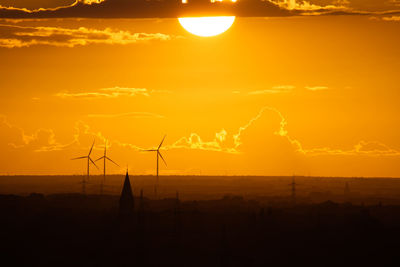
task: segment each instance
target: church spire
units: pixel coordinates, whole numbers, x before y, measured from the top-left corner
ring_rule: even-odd
[[[119,211],[120,215],[129,215],[133,214],[134,208],[134,199],[133,195],[130,181],[128,171],[127,169],[122,192],[120,197],[119,206]]]

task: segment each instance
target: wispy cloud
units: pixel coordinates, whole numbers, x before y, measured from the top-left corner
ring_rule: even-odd
[[[183,149],[213,151],[234,154],[242,153],[242,149],[248,139],[244,137],[250,127],[254,128],[262,117],[267,114],[276,114],[280,121],[275,130],[271,130],[270,137],[275,136],[283,138],[287,144],[290,144],[293,151],[306,156],[319,156],[323,155],[340,156],[400,157],[400,150],[391,147],[379,141],[368,141],[362,140],[355,144],[352,148],[348,149],[329,147],[304,147],[300,141],[290,135],[287,126],[288,122],[281,112],[276,108],[265,106],[252,118],[235,132],[231,133],[223,129],[215,133],[214,138],[205,141],[198,133],[192,133],[188,136],[184,136],[169,144],[166,143],[163,149]],[[93,140],[94,137],[104,141],[107,139],[110,143],[119,147],[139,151],[144,148],[138,145],[117,140],[111,140],[105,137],[103,133],[92,131],[89,125],[82,121],[78,121],[75,125],[75,134],[70,142],[63,143],[57,140],[55,133],[52,129],[39,129],[29,135],[21,128],[11,124],[4,115],[0,115],[0,132],[5,138],[1,139],[0,146],[6,146],[10,148],[17,149],[25,148],[35,152],[45,152],[56,151],[74,148],[82,148],[81,144],[82,140]],[[160,115],[146,112],[130,112],[132,113],[110,114],[92,114],[88,117],[97,118],[135,117],[144,118],[164,118]]]
[[[298,0],[267,0],[270,2],[280,7],[288,10],[309,11],[315,11],[324,9],[325,10],[343,10],[347,9],[347,4],[350,2],[346,1],[336,1],[336,3],[335,4],[325,5],[324,6],[311,3],[310,1]]]
[[[341,156],[339,155],[346,156],[371,156],[375,157],[384,156],[400,156],[400,150],[395,149],[391,148],[387,145],[377,141],[360,141],[351,148],[346,150],[344,149],[328,147],[316,148],[305,149],[301,148],[302,149],[298,150],[307,155],[314,156],[326,155]]]
[[[90,118],[121,118],[125,117],[134,118],[166,118],[162,115],[148,112],[126,112],[128,113],[109,114],[92,114],[86,115]]]
[[[54,150],[60,150],[64,149],[68,145],[64,145],[56,141],[56,136],[53,129],[40,128],[36,130],[31,134],[26,133],[24,129],[20,127],[10,123],[5,115],[0,114],[0,130],[2,137],[0,141],[0,147],[5,145],[7,147],[15,149],[20,149],[27,148],[33,151],[37,152],[41,151],[45,151],[45,149],[50,147]]]
[[[188,137],[183,137],[167,148],[176,148],[197,149],[201,150],[216,151],[235,154],[241,153],[241,146],[244,145],[242,141],[242,135],[259,120],[262,118],[267,111],[277,114],[280,119],[279,128],[273,132],[274,135],[284,138],[292,147],[295,152],[308,156],[319,156],[323,155],[342,156],[381,156],[396,157],[400,156],[400,151],[380,142],[374,141],[361,141],[356,144],[350,149],[345,149],[325,147],[311,148],[305,148],[298,139],[291,137],[287,129],[286,130],[287,121],[281,112],[275,108],[266,106],[259,111],[256,116],[252,118],[243,126],[240,126],[236,134],[230,134],[224,130],[216,134],[216,138],[210,141],[204,141],[199,134],[193,133]],[[226,142],[232,138],[233,140],[233,146]]]
[[[287,93],[291,91],[295,88],[295,86],[289,85],[278,85],[280,86],[275,86],[269,89],[262,90],[252,91],[247,94],[251,95],[255,95],[270,94]]]
[[[329,88],[326,86],[306,86],[305,89],[312,91],[328,90]]]
[[[392,16],[390,17],[383,17],[382,20],[387,21],[389,21],[400,22],[400,16]]]
[[[210,141],[204,141],[199,134],[195,133],[191,133],[188,137],[182,137],[173,143],[174,144],[165,147],[168,149],[190,149],[210,151],[222,152],[235,154],[239,152],[233,147],[228,147],[225,143],[228,133],[223,128],[221,131],[216,133],[214,139]]]
[[[83,3],[88,5],[95,4],[99,4],[105,1],[106,0],[79,0],[76,2],[83,2]]]
[[[284,138],[288,138],[288,140],[297,146],[295,141],[291,140],[287,135],[286,126],[286,121],[282,115],[279,111],[272,107],[263,107],[258,113],[255,117],[251,118],[245,125],[239,127],[236,133],[229,133],[224,129],[216,133],[214,139],[209,141],[204,141],[199,134],[195,133],[191,133],[188,137],[183,137],[178,140],[167,148],[171,149],[176,148],[196,149],[199,150],[214,151],[235,154],[241,153],[242,137],[245,131],[260,119],[266,111],[270,111],[279,115],[281,119],[280,127],[278,131],[274,132],[273,134]]]
[[[134,88],[124,87],[120,87],[116,86],[118,87],[107,88],[99,89],[102,91],[107,92],[117,97],[120,96],[139,96],[137,95],[149,96],[148,90],[145,88]]]
[[[0,5],[0,10],[9,11],[17,11],[24,12],[29,14],[33,14],[43,12],[56,11],[61,9],[72,8],[81,5],[86,5],[99,4],[107,0],[75,0],[74,2],[69,5],[55,7],[49,8],[38,8],[34,9],[30,8],[23,8],[10,6],[6,6]]]
[[[100,29],[95,29],[83,27],[73,29],[57,27],[30,27],[4,24],[0,24],[0,47],[9,48],[16,48],[29,47],[35,45],[46,45],[60,47],[67,47],[71,48],[77,46],[82,46],[95,44],[123,45],[152,41],[165,41],[173,39],[170,35],[159,33],[132,33],[128,31],[118,30],[114,30],[110,28]]]
[[[57,93],[55,96],[62,98],[86,99],[97,98],[108,98],[129,97],[142,96],[149,97],[150,95],[147,89],[145,88],[138,88],[118,87],[114,87],[110,88],[103,88],[93,92],[81,92],[77,93],[63,92]]]

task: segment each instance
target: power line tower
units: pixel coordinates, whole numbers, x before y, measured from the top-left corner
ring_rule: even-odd
[[[291,186],[291,198],[292,204],[296,204],[296,185],[297,185],[295,181],[295,176],[293,175],[292,179],[292,183],[290,184]]]
[[[90,182],[87,176],[82,176],[82,178],[81,182],[78,183],[82,185],[81,190],[82,195],[86,195],[87,193],[87,185],[91,183]]]
[[[348,201],[350,196],[350,187],[348,182],[346,182],[345,185],[344,192],[344,196],[346,199],[346,201]]]
[[[345,191],[344,189],[345,195],[348,195],[350,193],[350,189],[349,184],[347,181],[345,184]]]
[[[82,190],[81,188],[82,195],[86,195],[86,184],[88,183],[85,178],[85,176],[83,176],[82,181],[78,183],[82,184]]]

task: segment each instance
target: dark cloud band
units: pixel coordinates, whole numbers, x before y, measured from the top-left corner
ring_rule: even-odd
[[[35,10],[29,10],[24,8],[6,7],[0,6],[0,18],[18,19],[25,18],[172,18],[188,16],[204,16],[227,15],[234,15],[238,17],[276,17],[306,15],[395,15],[400,12],[392,7],[397,7],[398,2],[394,1],[395,5],[387,6],[388,9],[365,10],[361,9],[354,9],[349,1],[333,1],[333,3],[323,5],[316,0],[308,1],[282,0],[237,0],[233,2],[230,0],[209,2],[211,0],[190,0],[185,4],[178,0],[77,0],[72,5],[53,8],[43,8]]]
[[[180,1],[174,0],[149,1],[143,0],[116,0],[96,1],[78,0],[70,6],[47,9],[29,10],[25,9],[0,7],[0,17],[3,18],[172,18],[184,16],[223,15],[233,15],[245,17],[284,16],[296,15],[299,12],[285,9],[269,1],[251,0],[243,0],[234,3],[230,1],[226,2],[216,2],[212,3],[206,0],[193,0],[186,4],[182,4]]]

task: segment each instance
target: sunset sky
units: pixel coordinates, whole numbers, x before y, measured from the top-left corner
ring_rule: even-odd
[[[169,165],[160,167],[160,174],[276,175],[351,176],[400,176],[400,0],[348,0],[278,1],[239,0],[228,5],[243,5],[226,12],[237,16],[233,26],[223,34],[206,38],[193,35],[183,29],[175,16],[181,12],[175,1],[165,1],[165,5],[143,8],[145,16],[138,16],[142,1],[114,0],[84,0],[76,2],[72,0],[0,0],[0,174],[80,174],[85,172],[85,161],[70,161],[70,158],[86,155],[94,139],[96,143],[92,159],[101,158],[106,138],[109,143],[109,156],[122,167],[108,165],[111,173],[122,173],[128,164],[132,174],[155,174],[155,154],[140,151],[158,146],[163,136],[167,135],[162,153]],[[135,10],[130,18],[128,10],[119,16],[119,5]],[[262,11],[257,11],[260,3],[267,5]],[[115,4],[101,8],[107,1]]]

